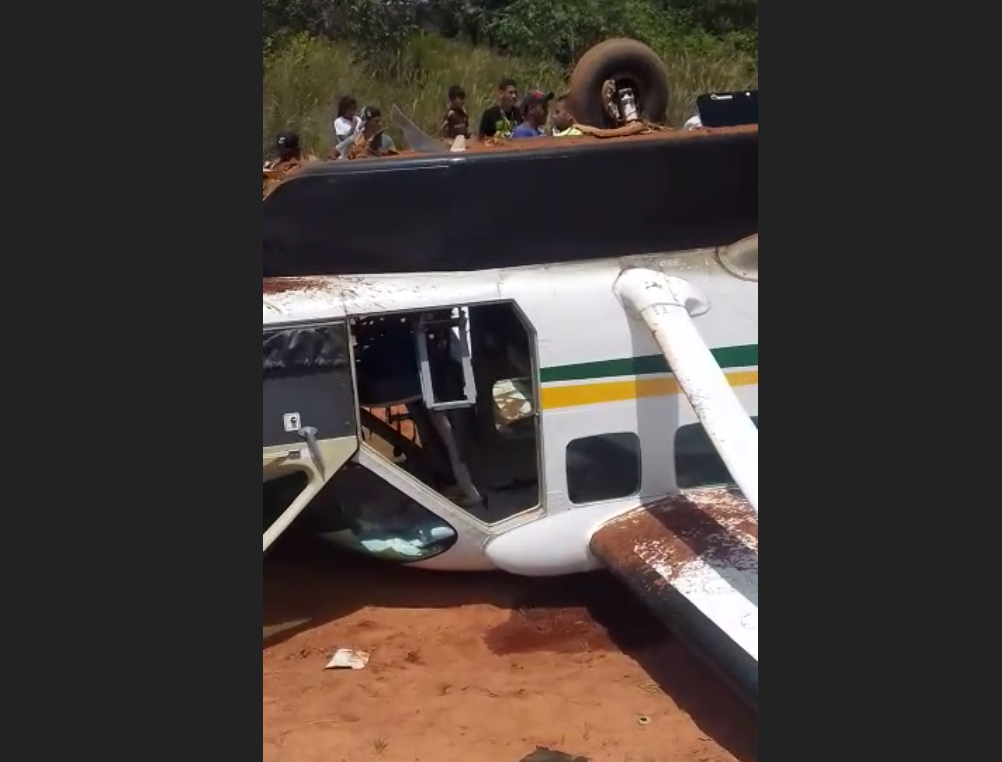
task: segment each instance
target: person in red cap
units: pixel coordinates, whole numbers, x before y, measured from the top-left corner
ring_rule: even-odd
[[[547,120],[549,103],[554,97],[553,93],[544,93],[537,90],[526,95],[522,103],[522,110],[523,120],[512,133],[512,139],[536,137],[541,137],[545,135],[545,127]]]

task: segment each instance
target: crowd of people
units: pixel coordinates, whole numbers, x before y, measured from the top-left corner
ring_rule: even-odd
[[[584,134],[575,127],[567,96],[555,97],[554,93],[544,93],[538,90],[531,91],[519,100],[517,83],[514,79],[504,78],[498,85],[496,103],[485,110],[479,121],[476,137],[482,141],[492,138],[518,139],[549,136],[564,137]],[[462,87],[457,85],[450,88],[448,109],[441,126],[442,137],[453,139],[461,134],[468,139],[473,137],[470,121],[465,105],[466,94]],[[551,102],[555,105],[551,116],[550,111]]]
[[[570,110],[567,96],[557,96],[534,89],[520,99],[516,80],[506,77],[498,83],[496,102],[483,112],[474,130],[466,106],[466,91],[461,85],[450,86],[447,96],[447,106],[439,128],[440,137],[452,141],[461,136],[468,140],[510,139],[515,140],[549,136],[570,137],[582,135]],[[384,127],[381,110],[373,105],[359,109],[357,98],[347,94],[339,100],[331,125],[333,144],[329,159],[353,159],[363,155],[383,156],[395,154],[399,151]],[[277,171],[283,168],[312,158],[303,155],[298,135],[291,131],[283,131],[276,136],[274,158],[265,164],[265,170]]]

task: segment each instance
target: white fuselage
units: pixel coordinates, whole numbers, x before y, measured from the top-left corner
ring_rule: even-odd
[[[539,505],[495,523],[486,523],[417,481],[362,443],[357,460],[454,527],[459,538],[450,550],[414,565],[429,569],[468,570],[499,568],[524,575],[553,575],[595,569],[599,563],[589,549],[589,538],[606,522],[645,503],[680,492],[675,445],[677,432],[699,421],[671,373],[661,364],[659,347],[643,322],[627,315],[612,286],[626,267],[642,266],[682,278],[696,286],[709,300],[709,311],[694,319],[700,335],[713,352],[749,416],[758,416],[758,283],[732,275],[719,265],[716,250],[700,250],[663,255],[478,272],[324,277],[290,281],[286,289],[267,289],[264,298],[265,329],[325,320],[503,302],[514,303],[530,326],[539,464]],[[578,505],[570,500],[567,479],[568,445],[578,439],[613,433],[634,434],[639,441],[641,457],[639,489],[627,497]]]

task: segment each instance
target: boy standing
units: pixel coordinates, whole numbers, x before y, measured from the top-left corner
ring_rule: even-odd
[[[461,135],[466,138],[470,138],[469,118],[465,108],[466,92],[460,85],[453,85],[448,92],[449,106],[440,129],[444,138],[452,140]]]

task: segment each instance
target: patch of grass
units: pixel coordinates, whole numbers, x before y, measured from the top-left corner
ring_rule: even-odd
[[[388,747],[389,743],[387,739],[381,737],[373,740],[373,748],[375,753],[377,757],[382,757]]]
[[[436,135],[445,110],[447,89],[455,83],[466,87],[467,107],[474,124],[484,108],[493,102],[497,83],[503,76],[515,77],[522,91],[532,88],[562,92],[571,73],[553,61],[502,56],[484,48],[473,47],[429,34],[413,38],[398,53],[377,61],[353,44],[300,36],[265,58],[263,81],[263,155],[268,153],[273,136],[279,129],[298,129],[305,147],[322,156],[333,143],[331,124],[338,98],[347,93],[353,94],[361,105],[377,105],[387,115],[394,104],[429,134]],[[679,127],[694,111],[696,98],[700,93],[757,86],[756,58],[732,45],[686,45],[684,41],[658,52],[666,63],[673,91],[668,123]]]

